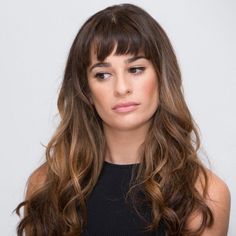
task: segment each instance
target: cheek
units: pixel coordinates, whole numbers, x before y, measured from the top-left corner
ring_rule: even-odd
[[[155,76],[153,79],[146,81],[147,82],[143,84],[142,88],[141,88],[143,92],[143,96],[146,98],[150,98],[150,103],[155,101],[156,103],[159,99],[158,88],[157,80]],[[155,100],[153,99],[156,98]]]
[[[109,92],[108,90],[107,92],[107,90],[103,88],[96,87],[91,90],[91,94],[92,100],[95,106],[101,107],[105,105],[106,101],[107,101],[111,100],[108,98]]]

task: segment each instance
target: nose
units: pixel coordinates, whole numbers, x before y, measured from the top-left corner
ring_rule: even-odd
[[[131,78],[130,78],[122,73],[122,74],[116,76],[116,78],[114,84],[114,95],[117,96],[126,96],[124,95],[128,94],[132,93],[132,87]]]

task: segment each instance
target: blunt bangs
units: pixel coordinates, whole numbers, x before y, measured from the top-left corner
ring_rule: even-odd
[[[93,35],[89,44],[90,51],[89,56],[93,52],[97,57],[97,61],[104,61],[106,57],[110,55],[116,47],[115,55],[122,55],[126,54],[137,55],[140,53],[144,53],[144,55],[149,59],[150,55],[148,48],[143,36],[136,26],[135,22],[131,21],[131,19],[126,16],[116,16],[116,19],[108,16],[104,16],[97,24],[94,31]]]

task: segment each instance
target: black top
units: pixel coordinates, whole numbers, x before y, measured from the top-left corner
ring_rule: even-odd
[[[150,211],[145,211],[142,215],[147,221],[141,219],[131,206],[131,204],[126,204],[124,196],[128,189],[128,185],[131,178],[132,169],[134,166],[140,164],[115,164],[104,161],[103,167],[97,183],[90,196],[87,202],[88,216],[88,223],[82,236],[135,236],[165,236],[163,224],[160,224],[156,232],[151,233],[141,232],[150,220]]]

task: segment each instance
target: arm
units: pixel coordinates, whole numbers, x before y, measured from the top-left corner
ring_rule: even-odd
[[[201,235],[202,236],[227,236],[228,226],[229,222],[230,208],[230,194],[229,190],[227,186],[219,177],[214,174],[209,170],[207,170],[207,174],[209,179],[208,191],[208,197],[206,200],[207,205],[209,206],[212,211],[214,218],[214,222],[212,226],[213,227],[208,228],[207,227]],[[194,229],[198,227],[201,221],[201,217],[200,214],[195,213],[190,216],[187,224],[189,228]],[[199,183],[197,183],[196,187],[201,194],[201,189],[201,185],[199,180]]]

